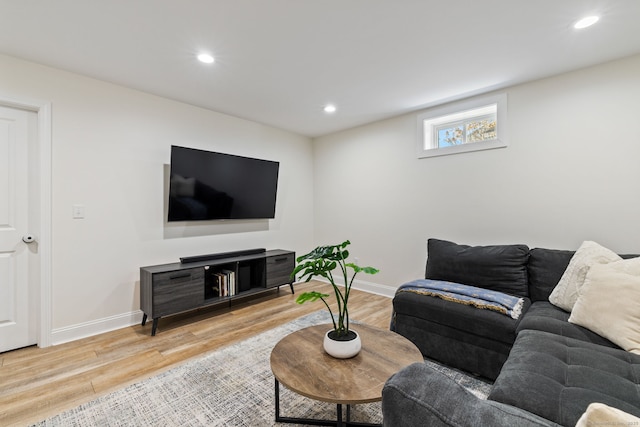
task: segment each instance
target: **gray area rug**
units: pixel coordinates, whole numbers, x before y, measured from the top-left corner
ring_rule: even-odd
[[[40,422],[35,426],[215,426],[242,426],[259,427],[285,425],[275,422],[274,381],[269,362],[270,352],[277,342],[285,335],[308,326],[330,322],[327,311],[318,311],[281,326],[181,365],[163,373],[104,396]],[[336,406],[308,399],[280,387],[281,416],[330,419],[335,419]],[[475,394],[484,398],[488,393],[490,385],[464,373],[427,361],[432,366],[448,375]],[[352,421],[378,423],[382,422],[380,402],[351,407]]]

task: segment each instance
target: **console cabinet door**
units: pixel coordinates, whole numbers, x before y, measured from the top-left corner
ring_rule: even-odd
[[[203,303],[205,289],[204,282],[204,267],[190,269],[156,274],[153,277],[153,317],[160,317],[192,309],[199,306]]]
[[[291,283],[291,279],[290,275],[295,267],[295,253],[291,252],[292,253],[267,257],[266,262],[266,288],[273,287]]]

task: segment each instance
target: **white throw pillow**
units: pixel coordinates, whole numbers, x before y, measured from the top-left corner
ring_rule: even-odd
[[[580,290],[580,295],[568,320],[572,323],[582,326],[606,338],[626,350],[640,355],[640,256],[603,265],[599,264],[591,267],[588,273],[584,284]]]
[[[640,419],[619,409],[608,406],[602,403],[591,403],[587,408],[578,421],[575,427],[611,426],[629,426],[640,425]]]
[[[569,262],[568,266],[557,285],[553,290],[549,297],[549,301],[554,305],[566,311],[571,312],[578,297],[578,291],[583,284],[588,271],[591,266],[595,264],[604,264],[622,259],[614,252],[592,241],[584,241]]]

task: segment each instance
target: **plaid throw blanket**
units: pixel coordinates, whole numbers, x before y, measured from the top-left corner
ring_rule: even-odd
[[[518,319],[522,312],[524,299],[496,291],[456,283],[426,279],[421,279],[412,281],[400,286],[396,293],[405,292],[409,292],[436,297],[449,301],[467,305],[471,305],[477,308],[495,311],[506,315],[514,319]]]

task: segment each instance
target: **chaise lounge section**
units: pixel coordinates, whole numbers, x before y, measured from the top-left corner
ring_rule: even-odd
[[[640,311],[635,292],[640,291],[640,258],[634,255],[618,256],[592,242],[585,242],[577,252],[538,248],[530,249],[524,245],[509,245],[472,247],[434,239],[429,239],[426,279],[462,283],[505,293],[522,298],[522,314],[515,319],[494,311],[440,297],[399,290],[394,299],[394,316],[391,328],[413,341],[425,356],[451,366],[495,380],[488,400],[479,399],[443,375],[422,364],[413,365],[398,373],[388,381],[383,392],[383,409],[385,425],[475,426],[480,425],[575,425],[592,402],[600,402],[640,418],[640,355],[628,350],[640,350],[640,342],[620,340],[618,336],[603,336],[597,323],[608,317],[588,315],[577,291],[567,284],[582,280],[585,298],[606,300],[621,291],[614,286],[602,299],[594,290],[599,277],[589,275],[583,260],[590,257],[597,264],[622,268],[626,274],[613,281],[631,293],[615,315],[627,315],[625,324],[632,330],[640,326]],[[556,305],[574,308],[572,313]],[[623,349],[611,339],[628,347]]]

